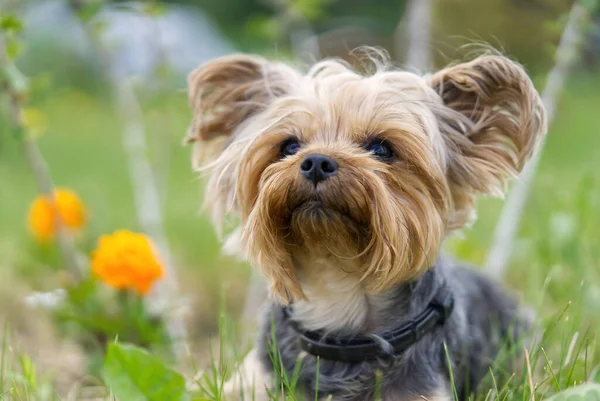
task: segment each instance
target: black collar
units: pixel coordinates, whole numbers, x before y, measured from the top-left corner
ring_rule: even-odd
[[[328,338],[318,331],[303,330],[298,324],[291,319],[290,310],[284,306],[283,311],[298,334],[302,349],[315,356],[330,360],[354,363],[376,359],[382,357],[388,357],[392,355],[383,352],[381,345],[372,338],[364,336],[348,338]],[[393,355],[398,355],[404,352],[437,326],[443,324],[453,310],[454,302],[453,295],[442,286],[425,309],[412,320],[405,323],[396,329],[382,334],[378,336],[393,347]]]

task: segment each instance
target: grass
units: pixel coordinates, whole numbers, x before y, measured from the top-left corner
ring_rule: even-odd
[[[600,156],[600,82],[597,76],[581,76],[570,82],[558,110],[526,211],[506,282],[527,303],[536,309],[543,338],[541,346],[529,350],[530,362],[504,386],[493,381],[490,387],[500,400],[539,400],[588,380],[599,380],[600,352],[596,336],[600,328],[600,185],[600,169],[597,161]],[[144,109],[151,146],[150,155],[160,171],[168,171],[159,181],[162,189],[166,228],[176,262],[182,273],[183,292],[193,300],[192,335],[198,349],[206,354],[205,337],[219,335],[219,298],[225,293],[225,309],[235,317],[241,308],[249,269],[220,255],[218,242],[206,217],[200,213],[201,186],[190,168],[190,150],[180,145],[190,116],[183,93],[155,102],[146,102]],[[121,228],[137,228],[126,162],[121,146],[120,125],[115,112],[104,102],[75,91],[62,91],[36,105],[48,116],[49,132],[39,139],[41,150],[47,158],[57,185],[75,189],[87,204],[92,216],[90,227],[82,241],[91,247],[94,237]],[[15,141],[0,131],[0,269],[8,271],[34,289],[49,290],[60,283],[60,275],[47,266],[56,255],[35,248],[29,238],[24,221],[29,203],[35,195],[34,184]],[[477,263],[484,261],[502,201],[484,198],[479,205],[479,221],[461,237],[449,240],[446,248],[460,258]],[[40,399],[41,376],[37,375],[35,385],[31,381],[35,370],[31,362],[8,363],[7,350],[11,344],[3,341],[0,374],[0,399]],[[205,378],[215,399],[219,398],[227,365],[210,364],[204,357]],[[481,400],[489,399],[491,392],[484,391]],[[57,399],[56,394],[44,387],[51,394],[47,400]],[[287,385],[293,385],[293,378],[283,378]]]

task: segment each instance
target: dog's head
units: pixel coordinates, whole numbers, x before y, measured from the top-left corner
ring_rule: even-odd
[[[523,68],[505,57],[492,54],[424,76],[379,67],[376,72],[365,77],[339,61],[321,61],[304,74],[286,65],[251,56],[238,55],[221,58],[202,66],[189,75],[189,93],[194,116],[187,139],[196,143],[194,157],[210,175],[206,191],[206,202],[218,227],[227,214],[237,218],[241,252],[270,280],[272,294],[284,302],[305,297],[297,278],[295,255],[309,253],[359,261],[360,271],[354,271],[369,292],[380,292],[423,273],[435,259],[446,234],[465,225],[473,217],[475,195],[502,195],[506,178],[519,172],[535,148],[536,140],[547,130],[542,102]]]

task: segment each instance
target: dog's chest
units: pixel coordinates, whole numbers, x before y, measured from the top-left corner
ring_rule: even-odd
[[[397,302],[397,299],[367,293],[363,287],[359,276],[348,272],[348,270],[357,269],[350,264],[346,266],[339,266],[327,259],[311,261],[309,268],[302,269],[300,276],[303,286],[303,290],[310,302],[298,302],[294,304],[294,320],[307,330],[316,330],[329,333],[344,333],[344,335],[354,335],[363,332],[371,332],[383,328],[378,326],[387,324],[390,322],[380,322],[381,311],[389,307],[390,302]]]

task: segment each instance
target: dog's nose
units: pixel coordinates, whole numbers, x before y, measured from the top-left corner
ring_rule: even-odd
[[[315,185],[336,174],[338,169],[337,163],[331,158],[322,154],[310,154],[304,158],[300,166],[300,173],[303,175]]]

